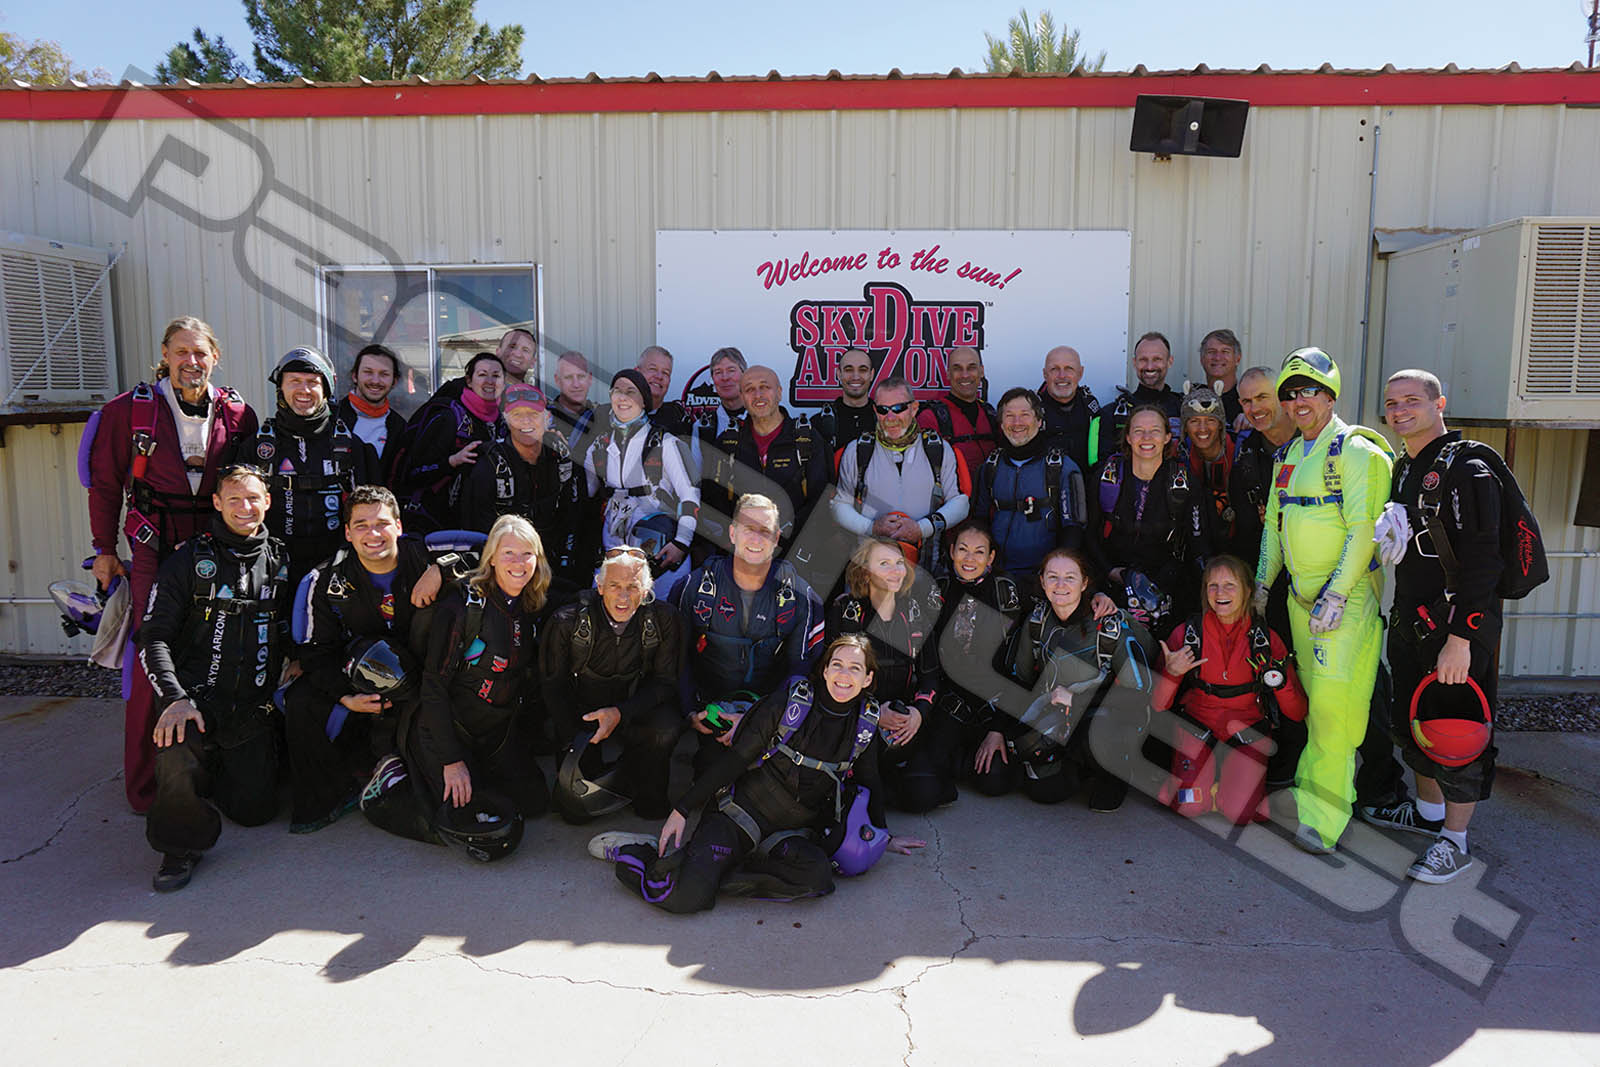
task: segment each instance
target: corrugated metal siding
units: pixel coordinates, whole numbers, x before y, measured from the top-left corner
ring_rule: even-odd
[[[1352,357],[1361,345],[1374,127],[1383,126],[1375,209],[1378,227],[1475,227],[1523,214],[1600,214],[1600,185],[1589,179],[1600,152],[1600,113],[1589,109],[1532,107],[1256,108],[1241,160],[1181,159],[1163,163],[1126,151],[1129,112],[1118,109],[966,109],[249,120],[243,127],[264,146],[275,180],[381,240],[404,262],[542,262],[549,339],[616,368],[654,339],[656,229],[1125,228],[1133,231],[1132,335],[1158,328],[1174,340],[1180,376],[1199,372],[1194,351],[1205,330],[1228,324],[1243,338],[1247,363],[1268,363],[1307,340]],[[88,122],[0,124],[0,225],[82,244],[129,244],[113,280],[125,382],[143,375],[168,317],[194,311],[214,322],[225,344],[222,377],[260,407],[274,355],[315,335],[315,325],[259,297],[236,268],[234,234],[200,228],[153,204],[128,217],[62,180],[91,127]],[[1548,431],[1520,436],[1518,456],[1553,548],[1595,547],[1596,533],[1570,527],[1570,497],[1582,460],[1582,435]],[[1592,622],[1527,620],[1507,633],[1508,669],[1530,674],[1600,673],[1600,639]],[[52,461],[70,481],[71,455],[47,429],[9,429],[0,488],[7,502],[36,497]],[[314,307],[314,280],[303,262],[254,229],[240,242],[253,271]],[[1523,611],[1596,611],[1600,564],[1567,562]],[[107,131],[130,161],[146,161],[169,134],[202,144],[216,133],[198,121],[139,120]],[[305,235],[333,261],[375,261],[336,226],[278,201],[272,217]],[[254,158],[219,151],[202,182],[166,181],[204,197],[236,196],[260,183]],[[87,553],[81,493],[72,491],[70,508],[29,510],[38,545]],[[43,610],[5,611],[0,637],[7,649],[65,647]],[[66,557],[35,558],[8,532],[14,583],[26,581],[36,596]]]
[[[89,653],[89,637],[67,638],[60,626],[58,612],[52,604],[18,604],[14,598],[47,598],[50,581],[86,576],[78,567],[91,552],[85,496],[76,474],[76,451],[83,427],[79,424],[33,427],[7,427],[0,457],[0,560],[6,565],[0,588],[0,652],[30,654]]]

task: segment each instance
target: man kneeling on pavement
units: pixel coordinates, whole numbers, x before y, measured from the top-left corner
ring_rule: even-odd
[[[277,813],[277,726],[271,696],[281,673],[282,650],[287,644],[288,561],[282,543],[269,537],[264,522],[271,502],[263,471],[245,465],[221,470],[212,502],[217,512],[209,529],[184,542],[161,566],[138,634],[139,658],[163,709],[154,727],[156,795],[146,821],[146,840],[164,857],[152,884],[157,891],[170,892],[186,887],[202,854],[219,840],[222,813],[240,825],[255,826],[270,821]]]

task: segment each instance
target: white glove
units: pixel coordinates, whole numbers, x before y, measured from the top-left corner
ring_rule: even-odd
[[[1346,602],[1346,596],[1329,591],[1322,594],[1312,608],[1308,628],[1311,634],[1318,635],[1330,632],[1338,628],[1342,620]]]
[[[1259,617],[1265,617],[1270,595],[1270,588],[1263,584],[1258,584],[1255,589],[1252,602],[1253,613]]]
[[[1383,513],[1375,525],[1374,541],[1376,557],[1381,564],[1390,565],[1400,562],[1406,554],[1412,535],[1407,513],[1403,505],[1391,502],[1387,504]]]

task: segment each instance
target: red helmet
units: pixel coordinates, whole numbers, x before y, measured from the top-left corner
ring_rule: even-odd
[[[1446,767],[1462,767],[1478,758],[1489,745],[1492,734],[1492,712],[1485,694],[1476,681],[1470,678],[1462,686],[1444,686],[1438,683],[1437,670],[1425,676],[1413,694],[1410,702],[1409,719],[1412,736],[1422,753],[1434,762]]]

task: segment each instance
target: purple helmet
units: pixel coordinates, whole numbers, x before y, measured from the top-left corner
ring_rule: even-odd
[[[97,634],[109,592],[103,594],[95,584],[71,580],[60,580],[50,584],[48,588],[52,598],[60,609],[62,625],[69,637],[82,632]],[[111,590],[115,590],[117,584],[122,579],[118,577],[112,581]]]
[[[831,858],[836,874],[848,877],[861,875],[873,866],[886,851],[891,836],[886,828],[873,826],[868,814],[869,789],[858,788],[845,819],[843,838]]]

